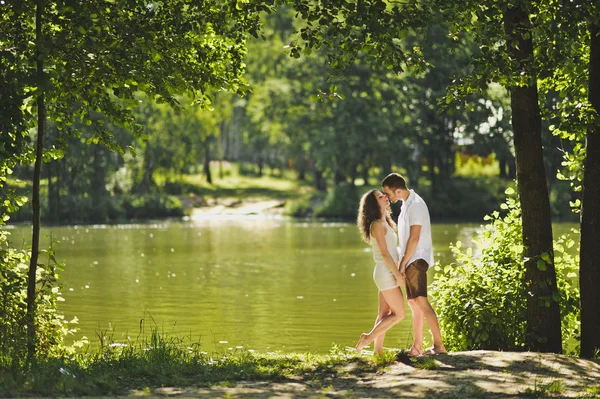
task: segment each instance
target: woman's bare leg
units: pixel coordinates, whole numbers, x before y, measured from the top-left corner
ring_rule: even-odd
[[[382,291],[382,294],[385,300],[391,308],[391,313],[379,321],[369,333],[363,333],[360,338],[355,348],[358,353],[361,353],[363,347],[370,344],[378,336],[384,333],[404,318],[405,314],[404,303],[404,299],[400,288],[398,287],[393,289]]]
[[[378,296],[378,315],[375,324],[375,326],[385,317],[391,313],[391,309],[389,305],[386,301],[381,291],[379,291]],[[385,337],[385,333],[382,333],[374,339],[374,353],[379,354],[383,353],[383,345]]]
[[[418,356],[423,354],[423,335],[424,319],[424,315],[419,305],[415,301],[415,299],[409,299],[408,302],[410,308],[412,312],[413,330],[413,343],[408,353],[409,356]]]

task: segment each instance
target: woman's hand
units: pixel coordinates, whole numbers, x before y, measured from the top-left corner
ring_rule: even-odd
[[[399,274],[395,276],[397,284],[397,286],[403,286],[405,285],[405,281],[403,276],[398,273]]]
[[[405,279],[406,265],[401,264],[400,266],[399,264],[399,273],[403,279],[404,277]]]

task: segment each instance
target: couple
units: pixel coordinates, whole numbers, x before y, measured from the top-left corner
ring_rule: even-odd
[[[384,340],[386,331],[403,319],[405,315],[404,297],[399,285],[405,285],[408,300],[412,313],[414,336],[413,344],[408,352],[408,356],[434,355],[446,353],[439,328],[437,316],[427,298],[427,269],[433,262],[433,253],[429,212],[426,204],[420,196],[407,188],[405,180],[400,174],[391,173],[382,182],[383,194],[377,190],[370,190],[361,198],[357,221],[363,240],[371,244],[375,265],[373,278],[379,290],[378,316],[373,329],[368,333],[363,333],[356,347],[356,352],[361,353],[363,347],[374,342],[374,354],[382,353]],[[398,219],[398,237],[393,229],[394,223],[389,214],[389,202],[403,201],[400,215]],[[424,319],[427,321],[433,337],[433,347],[424,352],[422,347]],[[401,257],[397,248],[398,242],[401,250]]]

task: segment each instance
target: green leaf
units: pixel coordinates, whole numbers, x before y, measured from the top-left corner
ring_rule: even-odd
[[[547,269],[547,264],[544,260],[540,259],[538,259],[536,263],[537,267],[540,271],[546,271]]]

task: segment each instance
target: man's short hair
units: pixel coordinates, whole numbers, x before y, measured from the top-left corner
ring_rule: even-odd
[[[402,189],[406,190],[407,188],[405,179],[399,174],[397,173],[391,173],[385,177],[381,183],[382,187],[386,187],[386,186],[394,190],[398,189]]]

